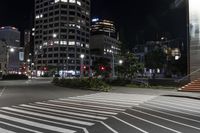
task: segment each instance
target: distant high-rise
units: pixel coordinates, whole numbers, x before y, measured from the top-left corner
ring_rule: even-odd
[[[0,27],[0,39],[6,41],[6,43],[10,46],[16,47],[20,47],[20,32],[17,28],[9,26],[4,26],[6,27]]]
[[[85,55],[84,61],[84,65],[89,65],[89,59],[90,37],[90,0],[35,0],[35,27],[34,25],[35,31],[34,43],[35,57],[35,64],[38,70],[44,71],[44,67],[55,67],[61,72],[65,74],[76,75],[80,73],[80,68],[81,62],[80,55],[83,54]]]
[[[9,26],[4,26],[6,27],[1,27],[0,30],[0,40],[4,42],[6,45],[6,49],[7,57],[5,57],[9,59],[6,59],[6,66],[7,72],[13,73],[18,72],[19,72],[20,66],[21,61],[23,61],[23,52],[22,54],[23,49],[21,48],[20,47],[20,32],[17,28]],[[13,49],[12,53],[11,51],[10,53],[10,49]]]
[[[102,34],[112,37],[116,38],[116,29],[113,21],[103,19],[103,20],[96,18],[97,19],[92,19],[91,31],[91,35],[102,35]]]
[[[94,55],[102,56],[110,59],[114,55],[119,55],[121,51],[120,48],[121,43],[116,36],[116,29],[113,21],[107,20],[94,19],[92,20],[91,33],[91,54]]]
[[[29,30],[25,30],[24,35],[24,49],[25,61],[26,61],[30,58],[29,55],[31,52],[31,45],[30,47],[31,43],[31,32]]]

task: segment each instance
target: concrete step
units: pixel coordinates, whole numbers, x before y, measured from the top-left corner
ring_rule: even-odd
[[[200,79],[198,80],[192,81],[192,82],[178,89],[178,91],[189,92],[200,92]]]

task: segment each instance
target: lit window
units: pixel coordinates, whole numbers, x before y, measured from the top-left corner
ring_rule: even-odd
[[[69,41],[69,45],[72,45],[70,46],[75,45],[75,41]]]
[[[76,3],[76,1],[74,0],[69,0],[69,3]]]
[[[55,3],[57,3],[61,0],[55,0]]]
[[[86,48],[89,48],[89,44],[86,44]]]
[[[68,2],[68,0],[61,0],[61,2]]]
[[[77,1],[77,3],[80,7],[81,6],[81,2],[79,1]]]
[[[76,45],[79,46],[80,46],[80,42],[76,42]]]
[[[82,27],[79,25],[75,26],[79,29]]]

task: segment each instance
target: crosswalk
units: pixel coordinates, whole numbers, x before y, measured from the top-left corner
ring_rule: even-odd
[[[127,122],[134,123],[138,128],[143,130],[143,132],[148,132],[148,133],[152,132],[165,133],[199,133],[200,131],[200,102],[199,100],[191,99],[183,97],[172,97],[160,96],[139,105],[140,106],[135,106],[131,109],[130,109],[125,112],[121,112],[123,113],[119,117],[127,120]],[[129,119],[125,118],[129,117]],[[146,125],[148,126],[143,126]]]
[[[0,133],[76,133],[97,133],[98,131],[91,127],[98,126],[94,128],[102,128],[100,131],[111,133],[118,133],[118,131],[106,121],[111,118],[115,118],[123,122],[126,122],[121,119],[117,118],[117,115],[124,112],[129,109],[133,108],[134,106],[138,106],[150,100],[153,100],[157,96],[143,95],[130,94],[110,93],[98,93],[82,96],[63,98],[40,102],[26,104],[22,104],[17,106],[7,107],[0,107]]]
[[[110,93],[96,93],[94,94],[65,98],[51,100],[19,105],[10,107],[0,107],[0,133],[200,133],[200,101],[183,97],[159,96],[132,94]]]

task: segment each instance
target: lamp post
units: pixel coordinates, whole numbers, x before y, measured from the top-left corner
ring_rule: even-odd
[[[122,65],[123,64],[123,60],[119,60],[119,65]]]
[[[58,35],[55,33],[53,33],[52,38],[53,36],[53,41],[52,45],[54,46],[55,40],[56,39]],[[59,57],[61,56],[58,56],[57,69],[57,73],[59,76],[59,66],[60,58]]]
[[[31,63],[31,80],[33,76],[33,71],[34,63]]]
[[[115,60],[114,53],[112,53],[112,77],[114,80],[115,76]]]
[[[83,78],[83,67],[85,55],[83,54],[80,55],[81,60],[80,73],[80,77]]]
[[[8,46],[6,48],[6,74],[10,73],[9,72],[8,68],[9,70],[9,63],[10,53],[14,53],[15,51],[16,50],[12,47]]]

